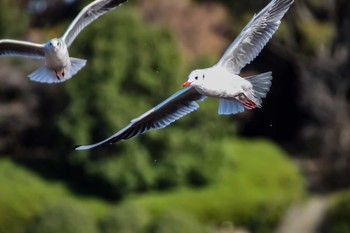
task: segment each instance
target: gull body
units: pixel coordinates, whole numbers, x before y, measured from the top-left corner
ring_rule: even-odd
[[[253,109],[257,107],[261,107],[262,100],[267,94],[271,85],[272,73],[268,72],[247,77],[242,77],[239,75],[242,68],[253,60],[260,52],[280,25],[280,21],[294,0],[272,0],[268,5],[252,18],[237,37],[226,50],[223,55],[215,65],[208,68],[195,70],[190,73],[187,80],[183,85],[185,88],[175,93],[161,103],[134,119],[122,129],[106,139],[94,144],[74,147],[77,150],[87,150],[99,146],[113,143],[133,137],[151,130],[163,128],[187,114],[199,108],[198,101],[202,101],[207,97],[212,97],[220,99],[218,114],[233,114],[241,112],[247,109]]]
[[[47,43],[45,44],[44,49],[46,60],[46,65],[50,70],[54,70],[58,79],[63,78],[64,78],[64,67],[68,67],[72,64],[70,62],[68,49],[64,41],[61,39],[54,38]]]
[[[251,98],[255,98],[250,94],[254,86],[249,82],[249,81],[237,75],[230,72],[226,69],[222,67],[218,66],[214,66],[209,68],[203,69],[198,69],[191,72],[189,76],[189,81],[185,82],[183,86],[191,85],[201,94],[205,96],[219,98],[236,101],[243,94]]]
[[[52,39],[45,45],[44,50],[46,59],[46,63],[49,68],[52,69],[58,69],[64,67],[68,65],[67,58],[69,57],[69,53],[66,45],[63,40],[59,39]]]
[[[28,75],[29,79],[33,81],[48,83],[56,83],[68,80],[82,68],[86,65],[86,60],[77,58],[73,58],[69,56],[68,49],[80,32],[89,24],[100,16],[115,8],[128,0],[95,0],[84,8],[76,17],[67,29],[63,36],[59,38],[54,38],[43,44],[40,44],[24,41],[8,39],[4,39],[0,40],[0,56],[17,56],[38,59],[45,59],[45,65]]]
[[[243,78],[240,76],[219,65],[214,65],[213,67],[202,69],[198,69],[191,72],[187,81],[183,85],[183,87],[190,86],[196,89],[196,91],[204,96],[209,97],[219,98],[220,101],[218,113],[226,115],[241,112],[245,109],[252,109],[257,107],[261,107],[262,101],[262,97],[264,99],[271,86],[272,74],[271,72],[265,73]]]

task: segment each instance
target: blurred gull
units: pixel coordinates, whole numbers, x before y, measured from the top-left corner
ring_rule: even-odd
[[[96,144],[79,146],[75,147],[76,150],[84,150],[93,148],[102,145],[113,143],[133,137],[153,129],[158,129],[163,128],[187,114],[199,108],[197,101],[201,101],[207,97],[214,97],[220,99],[218,114],[233,114],[241,112],[245,109],[253,109],[257,107],[261,107],[262,100],[270,89],[272,77],[272,73],[268,72],[248,77],[243,78],[239,76],[240,71],[245,65],[249,63],[257,56],[280,25],[280,21],[294,0],[272,0],[262,11],[255,15],[229,47],[227,49],[217,64],[209,68],[195,70],[190,73],[188,80],[183,85],[185,88],[177,92],[161,103],[140,116],[134,119],[125,127],[110,137]]]
[[[73,42],[79,33],[89,24],[94,20],[128,0],[96,0],[85,7],[78,15],[70,25],[62,37],[52,39],[44,44],[31,43],[31,42],[6,39],[0,40],[0,56],[18,56],[37,59],[45,59],[45,65],[35,71],[28,76],[30,80],[45,83],[56,83],[66,81],[79,71],[86,64],[86,60],[82,59],[74,58],[69,57],[68,48]]]

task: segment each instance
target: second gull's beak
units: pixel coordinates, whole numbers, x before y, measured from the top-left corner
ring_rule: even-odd
[[[192,85],[190,84],[192,83],[187,81],[183,83],[182,87],[186,87],[190,85]]]

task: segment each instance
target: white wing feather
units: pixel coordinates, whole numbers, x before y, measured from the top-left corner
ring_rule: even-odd
[[[15,40],[5,39],[1,40],[0,41],[0,56],[17,56],[30,58],[43,59],[45,58],[44,45],[44,44],[31,43],[31,42]]]
[[[150,130],[163,128],[187,114],[199,108],[199,106],[195,101],[202,101],[205,97],[200,94],[192,87],[188,87],[177,92],[164,101],[140,116],[134,119],[125,127],[119,131],[108,138],[100,142],[94,144],[88,145],[79,146],[75,147],[75,150],[85,150],[93,148],[102,145],[114,143],[123,140],[142,134]]]
[[[282,18],[287,11],[294,0],[273,0],[262,10],[252,18],[237,37],[226,50],[221,58],[216,65],[219,65],[224,67],[235,74],[239,74],[241,70],[245,65],[250,63],[260,53],[263,48],[267,43],[278,28],[281,22]]]
[[[82,10],[76,17],[72,23],[71,23],[66,31],[62,37],[63,41],[65,41],[65,42],[68,48],[69,47],[75,39],[80,32],[89,24],[96,19],[102,15],[113,9],[114,9],[121,4],[127,1],[128,0],[97,0],[84,7]]]

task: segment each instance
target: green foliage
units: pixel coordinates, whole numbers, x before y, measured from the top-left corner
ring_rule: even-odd
[[[324,228],[326,233],[345,233],[350,232],[350,224],[349,220],[350,212],[350,192],[348,191],[347,191],[334,196],[328,211],[325,218],[326,220]]]
[[[47,181],[40,177],[36,174],[23,168],[8,160],[2,159],[0,161],[0,183],[2,188],[0,188],[0,233],[20,233],[24,231],[29,223],[38,212],[47,204],[63,199],[69,199],[73,201],[78,202],[82,205],[92,214],[97,217],[102,216],[106,212],[107,206],[102,200],[91,199],[73,196],[63,184],[57,182]]]
[[[204,233],[205,231],[203,226],[191,215],[185,212],[177,211],[170,211],[168,212],[160,215],[153,220],[153,223],[150,228],[150,233]]]
[[[158,26],[147,25],[139,18],[134,9],[123,5],[123,11],[118,11],[118,14],[108,14],[101,20],[91,25],[78,39],[74,47],[78,50],[82,57],[88,58],[88,65],[75,79],[64,86],[69,96],[69,103],[59,122],[59,126],[63,133],[75,144],[96,142],[110,135],[123,127],[133,119],[162,101],[180,88],[186,77],[184,73],[177,44],[171,33],[167,30]],[[96,179],[97,184],[105,183],[107,188],[104,192],[110,194],[115,197],[119,197],[131,192],[156,188],[161,189],[187,184],[199,186],[209,183],[215,178],[215,171],[225,162],[219,147],[209,144],[213,137],[222,137],[235,130],[235,126],[232,122],[228,123],[229,118],[219,118],[216,113],[217,109],[217,101],[208,101],[201,111],[193,114],[189,117],[185,117],[165,129],[154,131],[112,146],[108,146],[85,152],[74,152],[71,157],[72,164],[81,167],[88,179]]]
[[[252,17],[254,13],[256,13],[262,9],[270,2],[269,0],[259,1],[254,0],[238,1],[215,0],[214,0],[215,1],[220,2],[229,10],[230,14],[230,15],[234,16],[238,21],[242,16],[242,14],[244,14],[247,12],[251,12],[249,17]],[[211,0],[195,0],[193,1],[200,2],[208,2]]]
[[[251,216],[250,216],[243,222],[246,227],[252,232],[264,233],[268,233],[273,232],[278,222],[288,206],[288,203],[280,203],[279,201],[269,200],[268,200],[260,202],[255,209],[254,213],[251,213]],[[286,202],[292,203],[293,199]]]
[[[9,161],[7,160],[0,160],[0,182],[2,187],[0,190],[0,232],[5,232],[9,233],[14,232],[22,232],[25,224],[29,221],[45,202],[58,196],[63,194],[64,190],[57,184],[51,184],[50,188],[46,188],[49,184],[33,173],[18,167]]]
[[[101,218],[100,230],[108,233],[114,228],[120,227],[120,232],[146,232],[149,224],[153,225],[150,230],[161,229],[167,224],[160,226],[156,223],[162,215],[175,210],[187,213],[200,221],[204,225],[229,221],[237,225],[243,225],[255,232],[270,232],[273,228],[287,206],[302,195],[302,181],[298,170],[278,148],[267,141],[260,141],[233,139],[229,140],[212,140],[213,150],[218,150],[226,159],[222,161],[221,168],[211,173],[216,173],[217,179],[213,182],[202,187],[178,188],[170,191],[154,192],[138,195],[129,196],[125,201],[117,205],[105,202],[100,199],[83,197],[74,195],[62,184],[47,181],[7,160],[0,160],[0,183],[4,188],[0,189],[0,232],[13,233],[22,233],[31,221],[31,230],[46,226],[47,222],[57,218],[62,219],[70,218],[66,210],[81,218],[84,226],[85,221],[96,222],[96,219]],[[198,225],[195,220],[183,223],[187,227]],[[48,203],[57,203],[53,205],[46,206]],[[67,202],[60,202],[60,200],[70,200]],[[52,210],[52,215],[46,212]],[[81,216],[81,211],[87,214]],[[55,222],[58,227],[60,222]],[[34,220],[34,216],[40,216]],[[170,221],[182,221],[176,219]],[[183,164],[178,167],[187,166]],[[92,225],[89,229],[93,229]]]
[[[131,205],[125,205],[113,209],[101,220],[100,225],[100,233],[114,233],[116,232],[121,233],[140,233],[145,232],[147,223],[149,222],[149,215],[143,210],[135,206]]]
[[[313,21],[299,20],[297,23],[298,29],[300,32],[303,39],[301,40],[302,44],[301,43],[303,53],[309,54],[313,54],[317,53],[320,49],[324,49],[331,44],[331,42],[334,37],[335,30],[332,24],[323,22]]]
[[[61,124],[63,131],[76,142],[93,142],[113,132],[107,129],[118,129],[140,113],[140,109],[146,109],[152,106],[151,100],[158,102],[167,94],[174,89],[174,85],[165,85],[164,81],[159,78],[160,73],[173,83],[178,71],[172,71],[173,65],[179,64],[180,57],[176,50],[176,46],[170,34],[167,30],[155,28],[141,24],[141,20],[136,16],[135,11],[123,6],[123,11],[117,12],[120,14],[110,14],[104,17],[103,23],[96,23],[91,25],[78,40],[75,48],[89,60],[88,66],[81,72],[80,77],[76,78],[75,82],[65,86],[71,98],[67,111],[68,116],[62,119]]]
[[[192,189],[184,188],[166,192],[148,194],[130,198],[125,203],[131,203],[149,211],[156,215],[167,212],[172,209],[177,209],[195,215],[201,222],[213,222],[220,223],[226,221],[232,221],[236,225],[242,225],[247,226],[255,232],[271,232],[285,209],[292,202],[300,198],[303,194],[303,183],[299,172],[295,165],[291,163],[281,150],[272,144],[266,141],[259,141],[243,140],[233,139],[235,140],[215,141],[210,143],[214,144],[218,143],[222,147],[227,158],[225,165],[217,171],[218,177],[215,183],[202,188]]]
[[[10,0],[1,0],[0,5],[0,36],[3,37],[17,37],[25,34],[27,27],[29,23],[29,16],[25,10],[21,8],[20,4],[16,1]]]
[[[159,76],[160,73],[173,83],[178,71],[173,71],[171,67],[175,64],[179,64],[180,57],[176,50],[176,45],[169,31],[149,26],[143,25],[134,10],[123,6],[123,11],[117,12],[120,14],[108,14],[101,23],[92,24],[84,34],[77,42],[76,48],[89,59],[89,64],[75,80],[75,82],[65,86],[71,100],[69,105],[60,122],[61,130],[75,143],[87,143],[96,141],[112,134],[115,130],[120,129],[132,119],[151,107],[155,102],[159,102],[163,96],[173,90],[174,85],[165,85]],[[113,188],[111,194],[115,193],[116,196],[123,195],[131,191],[140,190],[151,187],[155,183],[151,160],[151,153],[147,148],[147,144],[136,141],[132,141],[127,145],[123,145],[112,152],[111,148],[103,148],[86,153],[75,153],[72,160],[75,165],[82,166],[87,175],[101,180]],[[95,158],[90,160],[89,155]],[[100,32],[104,32],[102,37]]]
[[[29,227],[28,233],[57,233],[61,232],[68,233],[76,233],[80,232],[89,233],[97,233],[97,228],[95,224],[94,219],[87,213],[85,209],[81,207],[74,202],[70,201],[60,201],[49,205],[43,209],[33,221]]]

